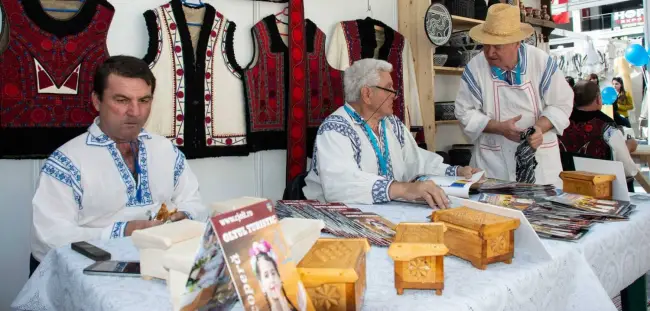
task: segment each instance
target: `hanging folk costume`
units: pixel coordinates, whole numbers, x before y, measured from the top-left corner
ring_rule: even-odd
[[[306,185],[303,189],[305,197],[322,201],[367,204],[378,204],[390,201],[389,188],[392,181],[409,182],[421,174],[427,174],[443,176],[455,176],[459,167],[444,164],[442,157],[435,153],[419,148],[414,138],[409,132],[407,127],[394,115],[386,116],[380,122],[377,135],[365,122],[356,110],[347,103],[327,118],[319,128],[311,169],[305,180]]]
[[[418,133],[418,141],[423,140],[422,121],[414,65],[414,60],[411,50],[410,44],[405,37],[382,22],[370,18],[339,22],[337,25],[327,53],[327,59],[332,66],[339,70],[345,70],[358,60],[366,58],[375,58],[389,62],[393,67],[391,74],[395,89],[399,93],[394,102],[394,113],[411,131]],[[376,33],[375,26],[384,30]]]
[[[289,48],[282,40],[274,14],[259,22],[251,29],[256,49],[253,61],[243,73],[246,91],[248,122],[248,142],[252,151],[276,149],[287,149],[287,182],[306,171],[306,157],[312,150],[317,130],[324,119],[344,103],[342,76],[342,72],[334,69],[328,65],[325,53],[325,35],[311,20],[305,20],[303,32],[300,27],[290,25]],[[306,48],[303,54],[298,43],[291,44],[292,40],[304,41]],[[290,11],[295,9],[291,3]],[[289,67],[295,61],[294,68]]]
[[[64,143],[85,131],[97,114],[91,103],[93,75],[97,67],[109,57],[106,48],[106,35],[115,10],[106,0],[87,0],[73,17],[67,20],[58,20],[47,14],[39,1],[0,0],[3,24],[0,39],[0,158],[44,158]]]
[[[149,63],[157,82],[151,114],[145,127],[148,131],[167,137],[190,158],[243,155],[247,155],[245,115],[243,91],[240,70],[234,58],[233,41],[235,24],[208,4],[198,8],[187,7],[179,0],[172,1],[144,14],[149,34],[149,48],[144,60]],[[197,13],[204,14],[195,50],[184,9],[190,14]]]

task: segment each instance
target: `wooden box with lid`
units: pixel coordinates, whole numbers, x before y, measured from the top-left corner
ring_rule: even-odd
[[[443,241],[446,228],[444,223],[400,223],[396,229],[395,241],[389,246],[388,254],[394,261],[395,286],[398,295],[403,294],[403,289],[435,289],[437,295],[441,295],[444,288],[444,256],[449,252]]]
[[[581,171],[564,171],[560,173],[560,177],[563,181],[563,192],[572,193],[590,196],[599,199],[604,199],[611,200],[613,195],[612,188],[613,181],[616,179],[616,175],[610,175],[593,173]]]
[[[444,235],[444,242],[450,254],[469,261],[478,269],[485,270],[488,264],[499,262],[510,264],[514,254],[514,231],[518,228],[520,223],[519,219],[506,217],[469,208],[464,206],[445,210],[434,211],[431,218],[433,222],[441,222],[445,224],[447,229]]]
[[[352,239],[320,238],[313,246],[297,266],[302,281],[308,294],[317,310],[338,311],[346,311],[361,310],[366,284],[366,254],[371,247],[365,238]]]

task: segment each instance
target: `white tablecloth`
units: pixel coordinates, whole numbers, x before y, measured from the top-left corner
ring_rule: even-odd
[[[451,256],[445,257],[445,288],[442,296],[436,296],[432,290],[405,290],[404,295],[397,296],[394,288],[393,265],[386,248],[373,247],[368,254],[367,281],[363,310],[501,310],[616,310],[610,299],[650,269],[650,217],[650,203],[634,198],[633,202],[640,206],[628,222],[599,224],[579,242],[573,243],[544,240],[554,259],[544,263],[535,263],[527,259],[525,254],[516,254],[512,264],[492,264],[484,271],[473,268],[470,263]],[[12,308],[27,310],[171,310],[166,284],[162,281],[146,281],[141,279],[83,275],[82,270],[93,262],[72,251],[69,246],[50,251],[13,303]],[[403,221],[424,221],[431,210],[414,206],[391,204],[379,206],[356,206],[363,209],[377,212],[397,223]],[[114,260],[138,260],[138,253],[129,238],[103,242],[95,241],[96,245],[112,253]]]

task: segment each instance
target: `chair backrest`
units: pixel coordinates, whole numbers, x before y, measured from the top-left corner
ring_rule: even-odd
[[[293,179],[285,189],[282,200],[306,200],[302,189],[306,186],[305,179],[309,172],[304,172]]]

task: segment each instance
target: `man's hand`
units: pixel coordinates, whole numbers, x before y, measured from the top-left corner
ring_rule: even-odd
[[[539,126],[535,125],[534,127],[535,131],[533,134],[528,137],[528,141],[531,147],[536,150],[542,143],[543,141],[543,132],[541,128]]]
[[[131,236],[133,232],[137,230],[141,230],[160,225],[162,224],[162,222],[158,220],[135,220],[127,222],[124,235],[127,236]]]
[[[175,213],[171,215],[169,219],[173,222],[179,221],[187,218],[187,215],[183,212],[175,212]]]
[[[470,179],[473,175],[474,174],[479,172],[482,171],[482,170],[478,168],[474,168],[469,166],[466,166],[458,168],[457,172],[457,176],[461,176],[465,178]]]
[[[627,148],[631,154],[634,150],[635,152],[638,146],[638,144],[636,140],[637,139],[631,138],[625,141]]]
[[[449,200],[443,190],[432,181],[419,181],[415,182],[393,182],[389,189],[389,196],[392,198],[401,198],[412,201],[423,199],[427,202],[430,207],[438,207],[444,209],[449,207]]]
[[[520,135],[523,130],[517,127],[516,124],[522,117],[521,115],[510,119],[499,123],[501,135],[512,141],[516,142],[520,142]]]

